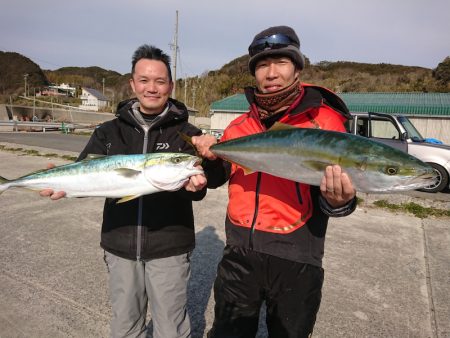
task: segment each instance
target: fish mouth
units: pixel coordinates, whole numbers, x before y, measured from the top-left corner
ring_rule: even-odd
[[[202,158],[197,158],[194,160],[193,167],[198,166],[202,164],[203,160]]]
[[[200,167],[200,168],[197,166],[201,166],[202,162],[203,162],[202,158],[196,157],[191,162],[189,166],[189,168],[194,175],[199,174],[203,174],[204,172],[203,168]]]
[[[438,180],[438,178],[435,172],[427,172],[416,177],[412,178],[409,182],[410,187],[420,188],[424,188],[436,184]]]

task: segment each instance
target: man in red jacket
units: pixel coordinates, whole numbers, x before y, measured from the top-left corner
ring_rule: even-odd
[[[224,179],[229,178],[229,199],[226,222],[226,245],[214,285],[215,305],[215,320],[207,337],[256,337],[260,308],[264,300],[267,307],[267,326],[270,337],[307,337],[312,333],[320,303],[323,280],[322,262],[328,218],[349,215],[356,207],[355,191],[347,174],[337,164],[326,168],[320,187],[312,186],[284,179],[260,172],[246,175],[240,166],[224,162]],[[276,121],[302,128],[319,128],[345,132],[344,123],[349,116],[347,108],[341,99],[328,89],[300,83],[300,74],[304,66],[304,57],[300,51],[300,41],[294,30],[286,25],[269,28],[257,34],[249,47],[249,70],[255,77],[256,87],[246,88],[246,96],[250,105],[249,111],[231,122],[224,132],[223,141],[268,130]],[[204,157],[214,161],[215,157],[208,148],[217,142],[213,136],[193,137],[193,142]]]

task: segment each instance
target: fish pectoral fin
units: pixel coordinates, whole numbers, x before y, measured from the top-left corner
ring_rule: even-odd
[[[130,201],[137,198],[141,196],[142,195],[129,195],[131,196],[126,196],[120,199],[116,202],[118,204]]]
[[[317,161],[309,160],[311,161],[303,161],[302,164],[305,167],[318,171],[324,171],[327,166],[331,165],[331,164],[327,162]]]
[[[119,169],[115,169],[115,173],[116,172],[120,175],[124,177],[131,178],[140,174],[141,174],[142,171],[136,169],[128,168],[117,168]]]
[[[282,130],[295,129],[298,128],[292,125],[287,124],[279,122],[275,122],[268,130],[269,131]]]
[[[87,160],[91,160],[105,157],[107,155],[99,154],[88,154],[84,160],[82,161]]]
[[[364,157],[361,162],[360,162],[356,164],[357,168],[363,171],[366,171],[368,163],[368,158],[366,157]]]

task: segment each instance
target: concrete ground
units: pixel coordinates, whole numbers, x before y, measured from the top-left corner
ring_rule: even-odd
[[[322,302],[315,329],[314,337],[450,337],[450,218],[431,218],[421,219],[402,213],[395,213],[375,208],[368,202],[349,217],[330,220],[327,236],[325,260],[325,282]],[[102,199],[89,198],[79,199],[65,199],[55,202],[39,197],[36,193],[18,189],[5,192],[0,197],[0,337],[107,337],[109,333],[110,306],[108,302],[107,273],[99,245]],[[196,230],[197,246],[192,257],[192,277],[189,289],[189,309],[193,325],[193,337],[204,337],[213,320],[212,284],[225,239],[223,226],[227,197],[226,187],[210,191],[203,201],[195,203]],[[64,161],[0,151],[0,175],[11,179],[44,167],[49,161],[62,165]],[[263,320],[257,337],[267,337]],[[46,149],[43,153],[55,153]],[[448,209],[450,204],[442,204]]]

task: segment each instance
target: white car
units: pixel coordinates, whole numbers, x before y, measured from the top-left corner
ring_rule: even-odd
[[[350,131],[355,134],[373,139],[404,151],[431,165],[438,175],[438,181],[433,185],[420,190],[430,192],[440,192],[449,187],[450,167],[450,146],[441,144],[435,144],[426,142],[425,140],[406,116],[395,114],[350,112],[354,119],[350,121]]]

